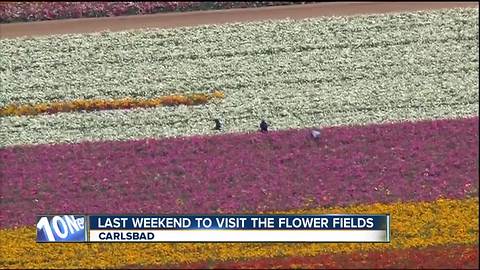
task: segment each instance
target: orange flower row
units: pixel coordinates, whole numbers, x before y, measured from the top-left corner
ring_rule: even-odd
[[[475,263],[478,247],[478,197],[461,200],[448,200],[442,199],[432,202],[400,202],[389,204],[378,203],[365,205],[267,212],[273,214],[352,213],[356,214],[369,213],[390,213],[392,217],[391,228],[391,244],[369,243],[187,243],[99,243],[77,244],[60,243],[52,244],[39,244],[35,242],[36,232],[35,227],[31,226],[18,228],[0,229],[1,248],[0,257],[0,268],[13,268],[17,269],[34,268],[64,268],[72,266],[79,268],[117,268],[126,266],[145,268],[149,266],[164,268],[176,265],[212,264],[225,263],[243,264],[247,261],[254,261],[257,267],[249,267],[264,269],[272,263],[290,266],[297,265],[319,268],[321,263],[330,260],[332,267],[341,266],[348,268],[359,268],[363,265],[372,270],[389,266],[404,269],[417,264],[429,268],[443,263],[447,269],[455,267],[452,263],[456,261],[465,268]],[[433,246],[445,246],[447,251],[432,251],[424,256],[415,251]],[[324,258],[321,254],[331,256],[336,259]],[[454,245],[459,245],[460,249],[449,249]],[[396,250],[410,250],[405,253]],[[353,263],[347,265],[347,259]],[[338,259],[343,253],[345,257]],[[410,261],[403,263],[408,257]],[[229,269],[234,267],[220,267]],[[395,267],[398,262],[400,267]]]
[[[210,94],[173,95],[147,99],[139,99],[127,98],[110,100],[94,99],[89,100],[81,99],[70,101],[47,103],[41,103],[32,105],[28,104],[23,105],[11,104],[0,109],[0,116],[10,116],[35,115],[45,113],[51,114],[61,112],[82,111],[80,110],[89,111],[138,108],[146,108],[160,106],[193,105],[204,104],[213,99],[220,99],[224,98],[224,93],[220,91],[215,91]]]

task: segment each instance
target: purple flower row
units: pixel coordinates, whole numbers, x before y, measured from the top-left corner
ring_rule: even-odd
[[[264,2],[258,1],[256,2],[6,2],[0,3],[0,23],[35,21],[72,18],[95,17],[104,17],[128,15],[151,14],[163,12],[191,11],[198,10],[222,9],[269,6],[293,4],[301,4],[304,2]]]
[[[318,141],[311,139],[309,130],[290,130],[278,132],[170,139],[117,142],[94,142],[66,145],[43,145],[5,148],[0,150],[1,182],[0,227],[33,224],[36,213],[86,213],[227,213],[252,212],[326,206],[342,206],[363,203],[406,201],[429,201],[441,198],[462,198],[475,195],[478,185],[477,159],[478,155],[478,117],[466,119],[445,120],[365,126],[324,128]]]

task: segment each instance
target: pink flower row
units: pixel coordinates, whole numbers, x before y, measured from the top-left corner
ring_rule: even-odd
[[[150,14],[164,12],[191,11],[198,10],[221,9],[268,6],[304,3],[302,2],[264,2],[259,1],[255,2],[0,2],[0,23],[20,22],[46,20],[91,17],[104,17],[128,15]]]
[[[312,140],[309,130],[291,130],[278,132],[167,139],[114,142],[92,142],[76,144],[27,146],[0,149],[1,178],[0,227],[33,224],[37,213],[159,213],[230,213],[293,209],[326,206],[342,206],[361,203],[408,201],[431,201],[440,198],[461,198],[478,195],[478,117],[474,118],[365,126],[324,128],[319,141]]]

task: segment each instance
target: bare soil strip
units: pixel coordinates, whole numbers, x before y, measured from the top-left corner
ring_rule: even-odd
[[[85,33],[105,31],[119,31],[133,29],[158,28],[172,28],[176,27],[227,23],[282,19],[288,18],[297,19],[325,16],[344,16],[360,14],[373,14],[399,12],[464,7],[478,7],[478,2],[339,2],[335,3],[326,3],[286,6],[206,11],[130,16],[73,19],[20,23],[0,24],[0,38],[12,38],[26,36],[30,37],[62,34]]]

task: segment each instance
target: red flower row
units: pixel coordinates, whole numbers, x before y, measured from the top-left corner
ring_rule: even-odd
[[[479,253],[479,249],[478,245],[471,246],[459,245],[452,245],[448,246],[438,246],[421,249],[391,250],[380,252],[362,252],[335,254],[324,254],[313,257],[299,257],[269,258],[240,262],[207,263],[167,266],[164,268],[199,269],[265,269],[269,268],[284,269],[290,268],[313,269],[327,268],[344,269],[376,269],[387,268],[404,269],[423,268],[432,269],[436,268],[449,269],[478,269],[479,261],[478,257]],[[141,266],[142,269],[149,268],[159,268],[159,266]],[[138,266],[128,266],[128,268],[134,268]]]

